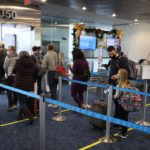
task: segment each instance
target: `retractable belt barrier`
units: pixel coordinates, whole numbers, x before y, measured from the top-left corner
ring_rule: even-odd
[[[110,122],[118,124],[124,126],[132,128],[150,134],[150,127],[147,127],[130,122],[125,121],[108,116],[104,115],[94,112],[88,110],[84,110],[80,108],[55,100],[48,98],[44,98],[44,101],[50,103],[54,104],[67,109],[78,112],[82,114],[104,120]],[[41,96],[38,95],[30,92],[26,92],[26,91],[14,88],[6,85],[0,84],[0,87],[5,89],[20,93],[21,94],[22,94],[35,98],[39,100],[41,100]],[[108,85],[95,84],[88,82],[88,83],[76,80],[72,80],[63,77],[62,79],[65,80],[69,81],[86,85],[91,85],[104,88],[108,88]],[[112,88],[115,89],[127,92],[133,92],[142,95],[146,96],[150,96],[150,93],[140,92],[139,92],[132,90],[126,89],[115,87]]]
[[[109,72],[111,70],[104,70],[106,71],[96,72],[92,72],[91,75],[92,77],[97,76],[104,77],[105,78],[109,78],[109,76],[103,75]],[[140,79],[130,79],[131,81],[144,83],[144,80]]]
[[[103,75],[110,72],[110,70],[104,70],[106,71],[97,72],[93,72],[92,71],[91,76],[96,76]]]

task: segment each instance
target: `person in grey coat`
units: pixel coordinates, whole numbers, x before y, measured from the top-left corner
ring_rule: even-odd
[[[5,72],[7,76],[7,85],[12,86],[13,86],[14,77],[14,73],[13,75],[12,71],[14,67],[14,63],[15,65],[17,58],[18,60],[18,56],[16,52],[16,48],[13,46],[9,46],[8,48],[7,55],[5,59],[3,67]],[[16,93],[9,90],[7,90],[8,104],[8,111],[12,110],[18,106],[16,106],[17,104],[17,95]]]

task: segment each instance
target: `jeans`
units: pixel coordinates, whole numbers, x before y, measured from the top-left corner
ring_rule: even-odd
[[[57,92],[56,94],[57,90],[57,82],[58,82],[55,78],[55,71],[49,71],[48,74],[48,78],[47,76],[48,80],[48,84],[50,89],[51,94],[51,98],[56,100],[57,98]]]

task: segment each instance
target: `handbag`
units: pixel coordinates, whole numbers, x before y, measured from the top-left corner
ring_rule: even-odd
[[[67,72],[63,66],[59,66],[59,57],[57,53],[57,61],[58,59],[57,63],[58,61],[58,66],[56,67],[55,74],[55,79],[58,79],[60,75],[61,76],[67,76],[68,75]]]

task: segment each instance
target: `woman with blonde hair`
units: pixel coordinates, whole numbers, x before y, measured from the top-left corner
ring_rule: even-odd
[[[116,108],[119,113],[118,115],[118,119],[125,120],[123,121],[128,121],[128,116],[129,112],[125,111],[121,105],[119,104],[119,100],[123,93],[122,91],[116,90],[116,92],[114,96],[114,100],[116,105]],[[117,78],[118,76],[117,84],[118,82],[117,87],[124,88],[130,87],[130,85],[128,79],[128,72],[124,69],[119,69],[118,71]],[[127,136],[127,127],[121,126],[121,129],[122,127],[120,134],[119,132],[119,136],[123,138],[127,138],[128,134]]]

